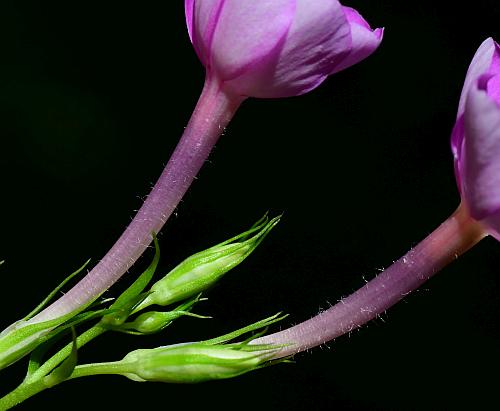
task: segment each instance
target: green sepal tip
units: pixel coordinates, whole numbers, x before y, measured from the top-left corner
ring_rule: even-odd
[[[190,311],[196,303],[207,299],[201,298],[201,293],[198,296],[180,305],[173,310],[164,312],[152,311],[143,313],[138,316],[133,321],[122,324],[113,328],[113,330],[135,335],[151,334],[156,333],[161,331],[174,322],[177,319],[183,316],[188,316],[203,319],[211,318],[212,317],[195,314]]]
[[[245,334],[253,332],[257,330],[264,329],[264,332],[258,335],[250,337],[246,342],[256,338],[265,332],[268,327],[273,324],[282,320],[288,316],[287,314],[278,313],[274,315],[246,326],[234,331],[218,337],[207,340],[200,342],[204,344],[211,345],[222,344],[235,339]]]
[[[33,317],[41,311],[55,296],[67,283],[83,271],[91,261],[89,258],[82,266],[68,276],[51,292],[49,294],[43,301],[28,314],[21,320],[26,321]]]

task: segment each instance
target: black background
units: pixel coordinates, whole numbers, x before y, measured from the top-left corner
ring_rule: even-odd
[[[500,7],[497,0],[479,0],[463,8],[436,1],[351,1],[373,26],[386,26],[385,38],[380,49],[366,61],[327,80],[320,88],[305,96],[283,100],[246,100],[193,186],[161,234],[163,272],[188,255],[244,230],[266,211],[285,214],[282,221],[260,248],[207,295],[210,299],[195,311],[215,316],[213,320],[182,319],[163,334],[140,339],[110,334],[81,351],[80,362],[118,359],[132,349],[212,337],[281,310],[290,314],[281,327],[305,320],[351,292],[408,250],[453,212],[459,201],[454,179],[449,138],[466,69],[477,47],[488,35],[500,39]],[[0,329],[21,317],[64,277],[89,257],[98,260],[114,242],[161,171],[186,124],[203,83],[203,70],[192,50],[184,26],[183,1],[133,2],[3,0],[0,5],[0,259],[7,260],[1,270]],[[497,403],[500,328],[498,324],[500,254],[497,242],[488,238],[375,322],[324,347],[296,357],[296,363],[261,370],[236,379],[193,386],[135,383],[119,377],[102,377],[65,383],[28,401],[18,409],[93,407],[100,410],[120,405],[126,410],[140,407],[160,409],[199,408],[270,410],[368,410],[485,409]],[[0,383],[2,393],[14,387],[23,374],[24,362],[2,371]],[[117,287],[123,287],[133,278],[130,274]]]

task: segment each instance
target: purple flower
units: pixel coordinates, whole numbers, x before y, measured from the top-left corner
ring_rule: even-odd
[[[456,123],[452,133],[451,142],[455,163],[455,169],[457,180],[461,195],[473,218],[483,223],[487,231],[500,241],[500,47],[491,37],[481,44],[472,61],[467,73],[460,100]]]
[[[303,94],[313,89],[323,82],[329,75],[344,69],[362,60],[375,51],[382,39],[383,29],[373,30],[356,10],[342,6],[337,0],[262,0],[258,1],[224,0],[185,0],[186,19],[190,37],[196,51],[207,72],[207,78],[213,78],[219,81],[225,90],[241,96],[268,98],[283,97]]]

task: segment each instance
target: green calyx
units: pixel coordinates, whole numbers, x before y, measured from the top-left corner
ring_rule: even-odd
[[[12,364],[27,354],[57,335],[74,326],[81,323],[100,316],[105,310],[91,311],[80,314],[70,313],[64,316],[51,320],[32,324],[26,321],[21,321],[11,326],[0,338],[0,369],[4,368]]]
[[[78,315],[76,311],[55,319],[42,322],[29,321],[48,304],[62,288],[70,280],[82,272],[89,262],[89,260],[59,284],[38,306],[22,319],[13,324],[0,333],[0,369],[7,367],[18,360],[49,339],[75,324],[95,317],[100,312],[96,311]]]
[[[198,296],[180,305],[173,310],[164,312],[152,311],[143,313],[136,317],[133,321],[124,323],[114,328],[114,330],[136,335],[157,333],[173,323],[173,321],[183,316],[187,316],[204,319],[212,317],[191,313],[190,311],[197,302],[205,300],[199,294]]]
[[[193,255],[182,262],[164,277],[155,283],[151,288],[151,292],[134,311],[138,311],[153,304],[163,306],[171,304],[198,294],[211,286],[225,274],[240,263],[251,254],[264,238],[279,221],[280,215],[270,220],[265,216],[248,230],[215,246]]]
[[[210,380],[230,378],[281,361],[273,359],[282,346],[251,344],[252,340],[265,332],[266,327],[285,317],[278,314],[237,330],[210,340],[132,351],[120,361],[78,365],[78,350],[108,330],[138,335],[155,333],[164,329],[177,319],[184,316],[208,318],[191,312],[195,304],[203,300],[200,293],[210,287],[226,273],[240,263],[252,252],[279,221],[280,217],[269,219],[266,215],[248,230],[219,244],[186,259],[168,274],[153,285],[149,286],[158,267],[160,254],[158,242],[153,232],[155,251],[153,259],[148,268],[116,299],[109,298],[91,302],[66,315],[40,323],[36,316],[64,286],[85,268],[88,262],[62,282],[47,298],[25,317],[0,333],[0,369],[4,368],[31,352],[25,379],[15,390],[0,399],[0,409],[7,409],[45,389],[53,387],[68,379],[101,374],[119,374],[136,381],[157,381],[175,383],[194,383]],[[73,341],[49,356],[56,342],[71,329]],[[98,320],[95,324],[80,334],[76,334],[74,327],[88,320]],[[179,301],[176,307],[163,311],[144,311],[151,304],[165,306]],[[235,338],[254,332],[258,332],[242,342],[232,343]]]
[[[268,347],[263,347],[263,352],[259,353],[248,351],[242,346],[207,345],[202,343],[190,343],[173,346],[163,347],[150,350],[137,350],[130,353],[122,361],[130,365],[130,371],[124,374],[127,378],[137,381],[156,381],[170,383],[196,383],[210,380],[231,378],[256,369],[270,356]]]

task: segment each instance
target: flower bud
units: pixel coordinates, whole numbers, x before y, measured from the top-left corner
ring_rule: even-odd
[[[194,383],[218,379],[222,379],[234,377],[258,368],[270,357],[268,346],[267,351],[244,350],[245,346],[241,344],[219,345],[208,345],[201,343],[188,343],[150,349],[141,349],[130,352],[120,363],[124,365],[127,370],[123,375],[135,381],[155,381],[171,383]]]
[[[162,312],[155,311],[147,312],[140,315],[132,322],[122,324],[122,325],[116,329],[122,331],[129,333],[136,334],[150,334],[158,332],[170,325],[173,321],[183,316],[187,316],[199,318],[210,318],[212,317],[194,314],[184,310],[176,310],[172,311]]]
[[[251,253],[278,222],[281,217],[276,217],[269,221],[265,218],[261,223],[247,231],[233,238],[190,257],[185,260],[164,277],[153,285],[150,293],[138,307],[135,312],[153,304],[164,306],[182,300],[199,293],[212,285],[231,269],[240,263]]]
[[[194,383],[218,379],[231,378],[256,369],[283,361],[275,358],[276,353],[285,345],[267,344],[250,344],[255,339],[262,335],[268,326],[285,317],[277,314],[218,337],[199,342],[184,343],[150,349],[140,349],[132,351],[119,361],[105,363],[87,364],[76,368],[72,378],[101,374],[119,374],[138,382],[153,381],[172,383]],[[250,337],[240,343],[227,343],[247,333],[254,333]]]
[[[452,133],[451,142],[455,163],[455,171],[458,185],[463,201],[469,210],[471,217],[482,223],[489,234],[500,240],[500,45],[491,38],[487,38],[481,45],[477,51],[471,63],[465,79],[458,110],[456,123]]]
[[[338,0],[271,0],[252,1],[230,0],[185,0],[186,21],[190,37],[197,54],[207,70],[207,76],[218,80],[223,88],[241,96],[264,98],[277,98],[303,94],[317,87],[330,75],[355,64],[367,57],[376,50],[382,39],[383,29],[372,30],[363,17],[354,9],[342,6]]]
[[[48,321],[31,324],[29,321],[21,320],[13,324],[0,333],[0,370],[12,364],[20,359],[39,345],[58,333],[61,328],[55,328],[61,326],[75,315],[73,312],[64,316]],[[86,316],[91,317],[92,313]]]

